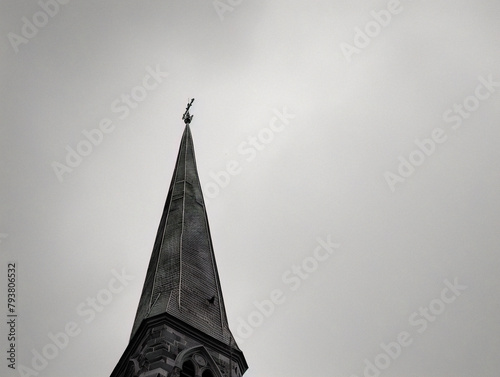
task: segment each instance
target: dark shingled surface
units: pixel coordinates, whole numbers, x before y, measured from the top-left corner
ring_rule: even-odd
[[[151,257],[132,332],[132,338],[143,319],[167,312],[181,320],[218,340],[237,348],[228,326],[209,228],[208,220],[196,166],[193,142],[189,125],[186,125],[182,138],[175,168]],[[213,303],[208,302],[214,296]]]

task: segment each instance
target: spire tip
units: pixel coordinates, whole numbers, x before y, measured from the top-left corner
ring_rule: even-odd
[[[194,116],[190,115],[189,110],[192,105],[194,101],[194,98],[192,98],[189,103],[189,99],[188,98],[188,103],[185,112],[182,117],[183,120],[186,125],[190,124],[193,117]]]

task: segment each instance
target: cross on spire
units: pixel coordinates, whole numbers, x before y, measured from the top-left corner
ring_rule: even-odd
[[[194,116],[190,115],[189,110],[193,103],[194,99],[194,97],[188,104],[186,108],[185,112],[182,117],[186,125],[191,123],[191,121],[193,117]]]

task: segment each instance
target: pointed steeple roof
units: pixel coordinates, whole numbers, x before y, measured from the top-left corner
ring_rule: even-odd
[[[132,338],[143,320],[166,312],[210,336],[231,346],[237,347],[229,329],[222,294],[201,186],[197,171],[193,142],[189,122],[185,126],[174,171],[153,249],[132,332]]]

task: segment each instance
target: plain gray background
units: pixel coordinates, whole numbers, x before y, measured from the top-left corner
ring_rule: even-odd
[[[9,260],[18,263],[17,365],[31,366],[32,353],[51,343],[48,334],[63,331],[66,324],[74,321],[81,330],[38,376],[108,376],[126,347],[183,129],[181,117],[189,97],[195,97],[192,128],[200,177],[205,189],[231,160],[238,162],[239,170],[213,199],[205,197],[229,321],[236,337],[238,325],[256,310],[254,302],[266,300],[276,288],[286,299],[240,344],[250,366],[247,377],[313,376],[363,377],[366,360],[373,362],[382,351],[381,344],[395,341],[403,330],[414,340],[380,375],[390,377],[497,377],[499,368],[499,199],[498,151],[500,88],[480,102],[456,130],[442,116],[474,93],[481,77],[500,81],[499,25],[500,5],[496,0],[460,1],[401,1],[397,12],[377,35],[372,12],[388,9],[387,1],[236,1],[220,16],[211,1],[69,1],[16,53],[7,33],[21,34],[24,16],[30,20],[42,8],[34,1],[4,0],[1,5],[1,213],[0,236],[2,313],[6,313],[6,272]],[[111,119],[115,127],[72,172],[58,179],[51,164],[65,162],[68,146],[74,149],[103,118]],[[397,173],[400,156],[407,159],[416,148],[415,139],[428,139],[440,127],[447,139],[391,192],[383,173]],[[76,312],[80,304],[107,287],[116,269],[135,277],[89,324]],[[468,287],[421,333],[408,321],[412,313],[440,298],[446,278]],[[124,120],[110,108],[114,101],[141,84],[148,67],[170,73]],[[319,241],[329,236],[341,246],[293,291],[281,276],[310,258]],[[249,161],[239,148],[253,136],[268,135],[269,121],[285,107],[295,117]],[[342,43],[353,45],[357,30],[371,25],[376,36],[349,61],[342,52]],[[2,376],[20,376],[6,367],[5,357],[0,358]],[[7,350],[6,326],[1,326],[0,349]]]

